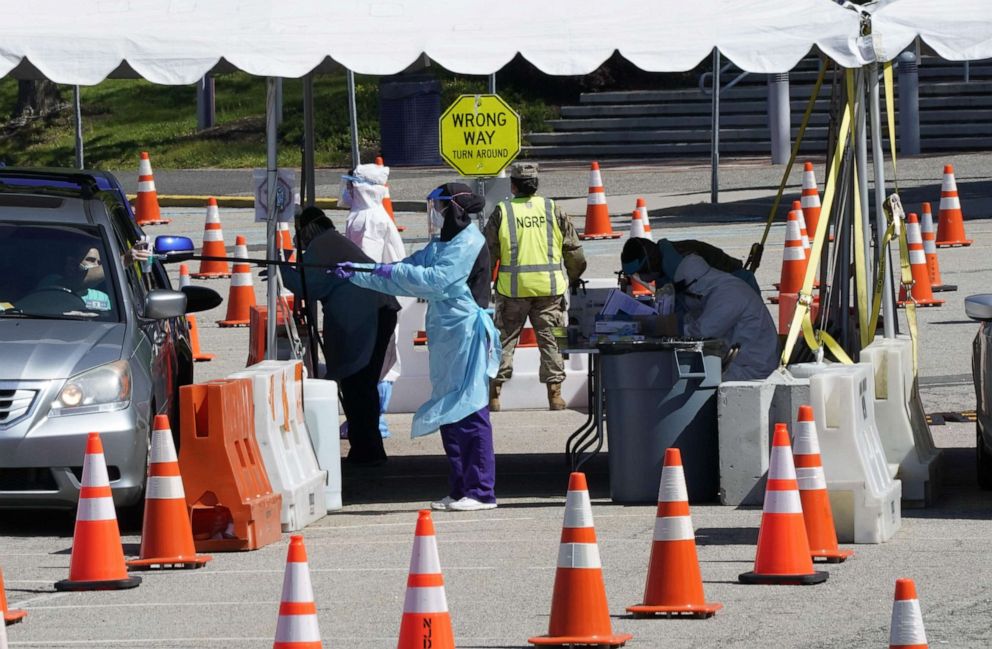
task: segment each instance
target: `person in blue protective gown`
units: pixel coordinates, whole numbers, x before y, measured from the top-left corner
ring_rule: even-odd
[[[449,465],[449,495],[431,504],[437,510],[470,511],[495,508],[495,459],[488,407],[489,383],[498,370],[500,355],[499,337],[491,317],[482,308],[489,303],[490,287],[488,253],[483,236],[472,216],[482,210],[486,202],[462,183],[449,183],[436,188],[428,197],[428,214],[431,239],[426,247],[400,262],[389,264],[345,264],[335,273],[359,286],[394,295],[415,297],[427,300],[426,327],[430,357],[429,362],[432,391],[430,399],[419,408],[413,419],[412,436],[419,437],[440,430]],[[373,272],[355,272],[354,267],[371,268]]]

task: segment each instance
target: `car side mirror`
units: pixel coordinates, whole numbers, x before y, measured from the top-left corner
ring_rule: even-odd
[[[219,306],[223,301],[222,296],[216,291],[208,287],[190,285],[181,288],[187,299],[186,304],[185,313],[194,313],[208,310]]]
[[[187,296],[182,292],[165,289],[155,289],[147,292],[144,302],[143,316],[147,319],[158,320],[169,319],[183,316],[186,311]]]
[[[987,321],[992,320],[992,294],[979,294],[970,296],[965,299],[965,311],[967,316],[972,319],[980,321]]]
[[[195,253],[195,247],[192,240],[188,237],[181,236],[161,235],[155,238],[154,247],[154,254],[159,258],[162,263],[173,263],[186,261],[192,258]]]

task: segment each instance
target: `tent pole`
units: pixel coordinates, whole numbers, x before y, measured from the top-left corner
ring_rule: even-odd
[[[867,149],[867,129],[868,125],[865,107],[865,80],[866,72],[863,68],[855,75],[856,109],[856,166],[858,177],[858,190],[861,207],[861,222],[853,227],[862,227],[864,244],[863,248],[864,268],[867,276],[866,285],[867,304],[871,305],[874,287],[871,277],[875,276],[872,272],[871,238],[871,223],[869,211],[869,205]]]
[[[719,204],[719,132],[720,90],[720,54],[718,49],[714,48],[712,57],[713,65],[713,91],[712,95],[711,124],[711,204]]]
[[[277,252],[276,241],[276,215],[277,155],[277,85],[275,77],[268,77],[266,99],[267,201],[266,248],[267,259],[276,259]],[[268,281],[267,286],[266,360],[277,359],[276,339],[277,307],[279,281]],[[273,280],[278,279],[278,268],[274,264],[267,266],[269,277]]]
[[[303,180],[305,184],[304,191],[305,198],[303,206],[311,206],[315,204],[315,136],[314,113],[314,79],[312,71],[303,78],[304,144],[304,150],[303,154],[304,166]]]
[[[880,246],[875,255],[880,265],[883,259],[890,261],[888,246],[884,249],[881,248],[881,238],[887,227],[886,219],[882,207],[885,197],[885,174],[880,116],[880,99],[878,65],[874,63],[868,67],[869,102],[872,138],[874,177],[876,228],[878,234],[875,245]],[[886,263],[883,284],[882,312],[884,337],[890,339],[895,337],[894,304],[894,295],[892,283],[892,268],[890,263]]]
[[[81,170],[84,168],[84,145],[82,127],[80,87],[76,84],[73,89],[75,132],[75,163],[77,168]]]
[[[347,69],[346,73],[350,127],[351,140],[352,168],[356,167],[361,164],[359,144],[355,83],[353,70]]]
[[[493,73],[488,76],[488,94],[496,94],[496,75],[497,74]]]

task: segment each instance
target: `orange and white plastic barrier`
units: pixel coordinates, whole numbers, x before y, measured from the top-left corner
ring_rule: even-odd
[[[339,405],[337,383],[331,380],[304,378],[303,383],[304,397],[304,416],[319,468],[325,472],[327,476],[324,489],[325,493],[325,506],[328,512],[342,508],[341,452],[339,419],[341,411]]]
[[[281,521],[283,532],[300,530],[326,515],[325,493],[326,473],[320,470],[307,429],[303,409],[303,363],[298,360],[281,361],[269,360],[251,366],[244,370],[230,375],[229,379],[247,379],[252,382],[254,409],[255,435],[272,488],[282,496]]]

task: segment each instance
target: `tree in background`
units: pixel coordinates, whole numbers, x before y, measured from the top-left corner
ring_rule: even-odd
[[[60,110],[63,105],[61,94],[58,85],[48,80],[19,80],[17,100],[11,117],[15,119],[36,116],[43,116]]]

